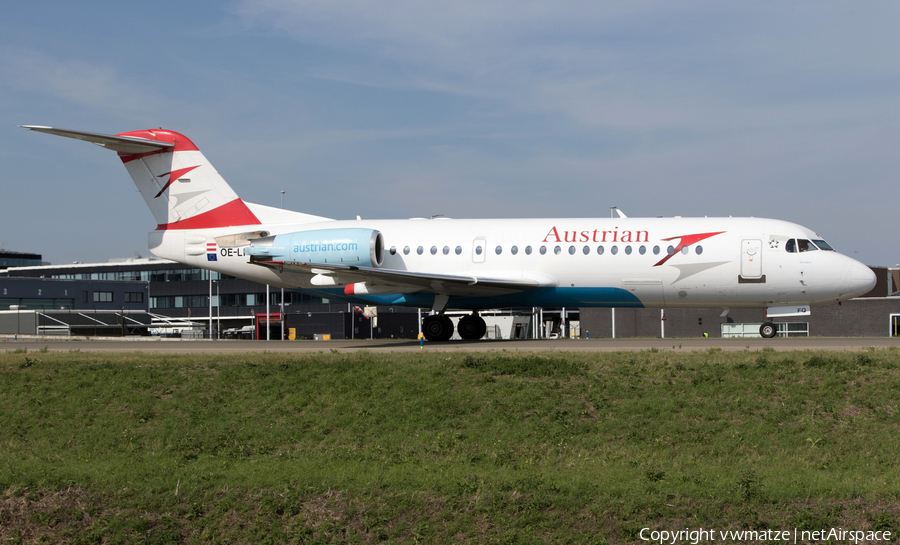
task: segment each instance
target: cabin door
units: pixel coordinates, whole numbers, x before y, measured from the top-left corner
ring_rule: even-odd
[[[761,260],[762,252],[762,244],[761,240],[748,240],[746,239],[742,241],[741,262],[741,277],[744,279],[762,279],[762,274]]]

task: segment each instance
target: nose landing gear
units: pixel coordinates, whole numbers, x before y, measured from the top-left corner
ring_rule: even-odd
[[[760,334],[763,338],[773,338],[777,333],[777,325],[773,322],[766,322],[761,325],[759,330]]]

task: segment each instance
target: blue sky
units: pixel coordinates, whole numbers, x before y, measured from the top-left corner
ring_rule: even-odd
[[[6,2],[0,10],[0,248],[41,253],[54,264],[148,254],[145,235],[156,225],[115,154],[84,143],[25,131],[16,124],[38,124],[108,133],[163,126],[190,136],[244,200],[277,206],[283,189],[286,208],[337,218],[396,218],[442,214],[453,217],[606,217],[615,205],[631,216],[758,216],[791,220],[814,229],[841,251],[875,266],[900,262],[897,213],[900,130],[900,5],[895,2],[566,2],[496,1],[411,2],[250,0],[225,2]]]

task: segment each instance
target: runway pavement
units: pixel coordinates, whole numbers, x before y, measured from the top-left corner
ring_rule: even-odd
[[[441,343],[425,343],[425,350],[450,352],[467,351],[473,352],[494,351],[601,351],[639,351],[652,349],[683,352],[720,348],[724,350],[759,350],[770,348],[778,351],[799,350],[830,350],[843,351],[876,348],[900,348],[900,338],[794,337],[796,338],[756,339],[687,338],[657,339],[522,340],[478,341],[453,341]],[[56,352],[80,351],[85,352],[133,352],[185,354],[196,353],[244,353],[261,352],[310,353],[333,350],[348,352],[363,350],[374,352],[420,351],[419,342],[406,340],[264,341],[216,340],[188,340],[151,338],[130,340],[113,339],[95,340],[62,340],[55,338],[15,340],[11,337],[0,339],[0,350],[10,352],[18,350],[37,351],[44,349]]]

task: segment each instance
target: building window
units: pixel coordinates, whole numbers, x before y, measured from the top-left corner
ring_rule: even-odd
[[[87,291],[82,291],[82,302],[84,303],[88,303],[89,299],[89,292]]]
[[[143,303],[144,299],[144,292],[125,292],[125,303]]]
[[[150,297],[150,309],[170,308],[174,308],[175,304],[174,297],[168,296],[158,296],[154,297]]]
[[[95,291],[93,294],[93,302],[113,302],[113,292],[107,292]]]

